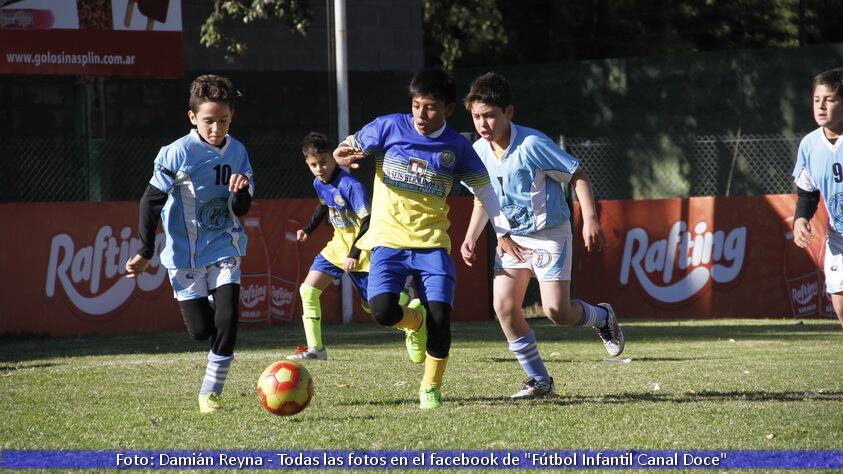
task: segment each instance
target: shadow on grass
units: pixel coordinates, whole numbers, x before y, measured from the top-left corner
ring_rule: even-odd
[[[50,363],[38,363],[36,364],[30,364],[8,365],[0,365],[0,374],[6,374],[22,369],[45,368],[55,366],[60,364]]]
[[[0,362],[16,362],[41,359],[98,355],[182,353],[186,351],[206,351],[210,344],[206,341],[194,341],[184,332],[157,334],[150,333],[118,336],[93,336],[54,338],[41,336],[0,336]],[[727,320],[721,323],[717,320],[702,322],[675,321],[655,322],[625,322],[623,326],[627,341],[637,344],[667,342],[683,342],[772,340],[780,341],[842,337],[837,321],[818,321],[805,324],[801,321],[779,320],[761,324],[747,324],[741,321]],[[359,323],[323,327],[324,340],[334,349],[351,349],[358,346],[367,348],[390,347],[403,339],[394,329],[380,327],[374,324]],[[247,328],[239,331],[237,351],[281,351],[292,350],[305,339],[299,326],[280,326],[268,328]],[[475,343],[494,342],[504,345],[505,341],[497,322],[452,323],[453,347],[469,347]],[[530,320],[539,340],[556,343],[577,342],[595,342],[594,331],[587,328],[560,328],[545,320]],[[683,361],[682,357],[664,358],[638,356],[635,361]],[[11,365],[6,370],[16,369],[18,365]],[[510,359],[491,358],[496,362]]]
[[[551,398],[528,400],[514,401],[507,397],[448,397],[446,401],[464,405],[488,405],[539,404],[548,405],[569,406],[587,404],[602,404],[615,405],[635,403],[681,403],[718,402],[800,402],[812,400],[843,401],[843,392],[824,392],[820,393],[808,391],[765,392],[751,391],[747,392],[735,391],[718,392],[713,390],[689,393],[675,394],[645,392],[635,393],[631,392],[594,396],[561,395]]]
[[[512,400],[509,396],[486,397],[452,397],[447,395],[443,397],[445,403],[463,406],[482,405],[507,406],[511,407],[537,405],[573,406],[587,404],[620,405],[634,403],[670,403],[674,404],[710,402],[800,402],[816,400],[843,401],[843,392],[813,392],[809,391],[799,392],[794,391],[780,392],[703,391],[699,392],[676,394],[643,392],[637,393],[628,392],[624,393],[591,396],[561,395],[555,397],[530,400]],[[336,404],[342,406],[394,407],[404,405],[414,405],[416,400],[409,398],[397,398],[395,399],[371,400],[360,399],[344,401]]]
[[[676,357],[637,357],[631,357],[633,362],[637,363],[642,362],[678,362],[708,360],[725,360],[725,357],[707,356],[697,356],[684,358]],[[560,357],[544,356],[545,363],[568,363],[579,362],[592,363],[595,361],[591,359],[586,360],[582,359],[576,359]],[[516,360],[514,356],[510,357],[500,357],[478,358],[475,360],[496,363],[511,363]],[[626,357],[625,354],[618,357],[621,358]],[[608,356],[605,352],[603,355]]]

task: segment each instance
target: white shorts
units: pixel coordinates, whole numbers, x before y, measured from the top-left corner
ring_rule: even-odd
[[[530,269],[538,281],[569,281],[571,277],[571,264],[572,236],[570,222],[566,223],[560,226],[542,230],[528,236],[522,236],[512,235],[512,239],[521,246],[533,250],[523,263],[508,254],[495,257],[495,270],[521,268]]]
[[[843,292],[843,235],[835,232],[830,232],[827,237],[824,259],[825,292],[829,293],[836,293]]]
[[[230,257],[203,268],[181,269],[168,269],[169,278],[174,292],[174,297],[179,301],[186,301],[209,296],[210,291],[226,284],[240,283],[241,267],[241,257]]]

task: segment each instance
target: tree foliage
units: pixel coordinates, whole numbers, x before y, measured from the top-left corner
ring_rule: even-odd
[[[420,0],[423,8],[425,60],[428,65],[451,69],[457,66],[486,66],[511,63],[535,63],[692,52],[740,48],[783,47],[843,41],[843,4],[836,0],[669,0]],[[312,20],[311,0],[213,0],[213,11],[201,28],[201,43],[206,46],[223,47],[229,58],[244,54],[248,46],[225,32],[234,20],[250,23],[259,19],[278,19],[294,31],[305,34]]]
[[[496,0],[423,0],[425,32],[428,38],[425,45],[428,51],[428,57],[437,53],[440,66],[450,71],[464,54],[497,54],[508,42],[508,37],[504,29],[503,18]]]
[[[269,19],[274,18],[282,21],[292,30],[304,35],[311,23],[312,15],[310,8],[310,0],[213,0],[213,10],[202,26],[200,33],[200,43],[207,47],[219,47],[225,49],[227,58],[230,62],[237,56],[245,54],[247,50],[247,43],[223,32],[228,21],[239,21],[248,24],[260,19]]]

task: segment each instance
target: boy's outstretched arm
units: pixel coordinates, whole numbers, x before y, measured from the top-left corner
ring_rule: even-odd
[[[142,245],[137,255],[126,262],[125,268],[127,277],[132,278],[144,272],[154,254],[155,246],[155,232],[158,226],[161,212],[168,198],[168,194],[149,184],[140,201],[139,220],[138,229],[140,240]]]
[[[482,205],[477,199],[475,201],[468,228],[467,228],[465,237],[460,249],[462,257],[467,266],[472,266],[476,258],[475,250],[476,242],[488,221],[488,217],[482,207]]]
[[[316,206],[312,215],[309,221],[304,228],[297,231],[297,241],[304,242],[307,238],[323,221],[329,212],[327,205],[320,202]]]
[[[356,163],[356,161],[368,155],[365,151],[355,149],[355,148],[343,141],[334,151],[333,156],[336,162],[341,166],[347,166],[351,168],[359,168],[359,164]]]
[[[516,258],[519,262],[523,262],[526,254],[531,250],[522,247],[512,240],[511,236],[509,223],[501,208],[496,194],[491,184],[487,184],[479,188],[471,189],[475,196],[481,203],[487,215],[491,221],[498,239],[498,244],[497,249],[499,253],[506,253]]]
[[[599,221],[596,210],[596,206],[590,182],[586,173],[581,166],[574,174],[571,181],[580,203],[583,220],[583,238],[585,245],[587,251],[599,250],[603,247],[605,240]]]
[[[817,209],[820,199],[820,195],[819,191],[808,191],[797,186],[797,201],[793,227],[794,237],[794,243],[801,248],[807,247],[811,242],[814,236],[810,222]]]

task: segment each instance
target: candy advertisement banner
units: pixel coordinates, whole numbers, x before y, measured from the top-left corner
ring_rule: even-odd
[[[65,1],[43,0],[0,0],[0,74],[95,75],[179,77],[183,72],[181,0],[79,0]]]

